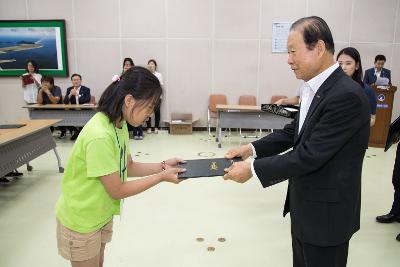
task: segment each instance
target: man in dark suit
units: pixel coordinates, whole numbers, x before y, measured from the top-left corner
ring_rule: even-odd
[[[71,79],[73,86],[67,88],[67,91],[64,100],[64,104],[82,104],[89,103],[91,99],[90,89],[89,88],[82,85],[81,86],[82,80],[82,78],[80,74],[72,74]],[[81,130],[75,127],[68,127],[68,128],[72,134],[71,139],[72,140],[76,140],[79,134],[80,131]],[[60,138],[64,137],[66,133],[66,128],[62,127],[61,131]]]
[[[298,79],[305,80],[302,89],[300,111],[293,122],[265,137],[250,144],[232,149],[226,153],[225,158],[240,156],[245,159],[253,155],[254,159],[235,163],[227,169],[224,179],[230,179],[243,184],[253,176],[258,178],[264,188],[289,179],[289,185],[283,214],[290,212],[293,256],[293,267],[341,267],[346,266],[350,238],[360,227],[361,181],[361,173],[364,156],[368,145],[370,116],[368,99],[358,84],[345,74],[333,58],[334,52],[334,42],[329,28],[325,21],[318,17],[307,17],[299,20],[292,24],[288,39],[288,62]]]
[[[387,78],[389,80],[389,84],[391,84],[391,71],[385,68],[383,68],[386,61],[386,57],[383,55],[377,55],[375,58],[374,64],[374,68],[367,69],[365,72],[364,78],[364,82],[368,85],[373,85],[376,83],[377,77]]]
[[[387,223],[400,222],[400,146],[399,144],[397,145],[396,156],[393,171],[392,178],[392,182],[394,190],[394,197],[392,205],[392,207],[389,213],[384,215],[378,216],[376,217],[376,221],[380,223]],[[400,234],[398,234],[396,238],[397,241],[400,241]],[[399,141],[398,139],[397,142]]]

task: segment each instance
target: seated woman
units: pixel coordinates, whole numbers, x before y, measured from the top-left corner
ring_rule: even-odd
[[[37,98],[37,103],[42,105],[49,104],[62,104],[62,93],[60,87],[54,85],[54,81],[53,77],[49,76],[43,76],[41,80],[41,86],[38,93]],[[51,126],[50,128],[51,132],[53,132],[55,127]]]
[[[60,87],[54,85],[54,81],[53,77],[49,76],[43,76],[41,80],[41,86],[38,93],[37,98],[37,103],[40,104],[62,104],[62,93]]]
[[[365,91],[370,103],[371,116],[370,123],[371,128],[375,123],[376,112],[377,102],[377,98],[375,93],[371,87],[365,83],[364,84],[362,76],[363,74],[360,54],[354,47],[348,47],[343,49],[339,52],[337,56],[337,60],[344,72],[360,85]]]

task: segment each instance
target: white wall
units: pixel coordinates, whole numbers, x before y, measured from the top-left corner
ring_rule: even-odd
[[[392,70],[393,85],[400,86],[400,33],[399,0],[283,0],[277,1],[265,0],[85,0],[0,0],[0,19],[66,19],[69,73],[81,73],[84,82],[98,99],[113,75],[120,72],[123,58],[132,57],[136,65],[145,65],[150,58],[155,58],[159,65],[159,70],[164,76],[166,94],[162,108],[162,119],[168,119],[168,114],[178,111],[189,112],[201,119],[197,126],[205,126],[208,95],[212,93],[225,93],[232,104],[237,103],[240,94],[256,94],[259,103],[267,103],[274,94],[293,95],[296,91],[298,83],[286,62],[286,54],[271,54],[272,21],[293,21],[303,16],[316,15],[323,17],[331,28],[336,45],[336,51],[350,45],[356,47],[361,52],[364,69],[372,67],[375,54],[385,54],[388,60],[385,66]],[[0,78],[0,123],[26,117],[28,112],[20,107],[24,104],[19,78]],[[56,78],[56,83],[65,91],[70,84],[69,78]],[[394,118],[399,115],[400,91],[395,98]]]

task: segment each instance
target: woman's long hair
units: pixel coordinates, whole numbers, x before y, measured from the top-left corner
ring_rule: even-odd
[[[362,65],[361,61],[361,57],[358,51],[353,47],[349,47],[342,49],[338,54],[336,59],[337,61],[340,56],[340,55],[344,54],[353,58],[356,64],[356,67],[358,64],[358,69],[356,69],[352,76],[352,79],[359,83],[362,88],[364,88],[363,77]]]

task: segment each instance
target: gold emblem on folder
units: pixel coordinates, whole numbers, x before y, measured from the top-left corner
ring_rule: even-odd
[[[218,170],[218,166],[216,162],[212,162],[210,166],[210,170]]]

